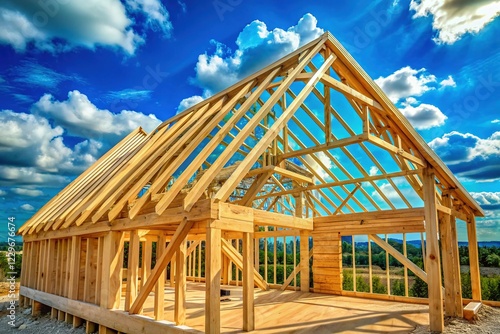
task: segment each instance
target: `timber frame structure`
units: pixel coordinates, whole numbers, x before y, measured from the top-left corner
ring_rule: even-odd
[[[205,332],[220,332],[220,284],[241,284],[243,288],[243,330],[255,329],[254,287],[285,289],[294,284],[296,290],[342,295],[342,236],[366,235],[374,242],[428,284],[430,330],[442,331],[444,314],[461,317],[463,311],[459,267],[456,219],[467,222],[473,300],[481,301],[475,217],[485,215],[480,207],[380,89],[333,36],[328,33],[232,86],[164,122],[148,135],[140,128],[131,133],[52,199],[19,229],[24,245],[20,294],[22,304],[31,305],[33,314],[39,313],[43,305],[51,307],[53,316],[79,326],[86,320],[88,332],[99,327],[99,332],[148,333],[159,332],[176,333],[193,331],[186,324],[186,281],[193,278],[205,283]],[[425,233],[424,271],[378,234]],[[273,246],[276,264],[276,239],[293,240],[294,269],[281,286],[276,283],[276,272],[268,273],[268,248]],[[175,288],[174,319],[164,319],[166,280]],[[154,304],[149,317],[142,316],[147,298]],[[258,253],[265,248],[265,275],[260,268]],[[128,259],[124,270],[124,254]]]

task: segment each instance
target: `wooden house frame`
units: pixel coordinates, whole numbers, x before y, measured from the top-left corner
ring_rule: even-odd
[[[86,320],[89,333],[99,325],[99,332],[150,333],[156,332],[175,333],[186,332],[186,280],[191,279],[206,283],[205,332],[220,332],[220,284],[241,283],[243,288],[243,330],[255,329],[254,289],[285,289],[300,277],[296,290],[342,295],[342,236],[365,235],[399,261],[428,284],[430,328],[442,332],[444,315],[461,316],[463,311],[459,267],[456,219],[467,222],[473,300],[481,301],[475,218],[484,212],[388,98],[332,35],[325,34],[278,61],[164,122],[148,135],[140,128],[132,132],[51,200],[20,228],[24,246],[20,294],[22,304],[31,305],[33,314],[39,313],[43,305],[51,307],[52,315],[78,326]],[[378,235],[390,233],[425,233],[425,270],[420,268]],[[282,285],[270,281],[267,266],[268,252],[276,256],[276,238],[293,238],[293,270]],[[164,286],[167,275],[175,290],[175,319],[164,319]],[[263,237],[266,256],[265,276],[259,272],[259,242]],[[154,299],[153,318],[141,315],[147,297]],[[127,269],[123,269],[123,257],[127,246]]]

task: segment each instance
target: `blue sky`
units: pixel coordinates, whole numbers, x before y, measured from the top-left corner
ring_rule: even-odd
[[[61,0],[30,1],[26,0],[5,0],[0,3],[0,205],[3,217],[16,216],[18,227],[69,182],[126,134],[140,125],[149,130],[183,109],[217,92],[328,30],[347,48],[366,71],[383,89],[487,212],[487,217],[478,221],[478,236],[481,241],[500,240],[500,34],[500,1],[449,0],[332,2],[328,1],[268,1],[222,0],[197,2],[191,1],[128,0],[91,0],[80,2]],[[466,240],[461,227],[458,239]]]

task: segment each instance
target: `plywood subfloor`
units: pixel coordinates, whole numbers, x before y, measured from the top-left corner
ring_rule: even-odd
[[[261,333],[407,333],[411,331],[418,325],[427,325],[429,321],[427,306],[386,301],[382,301],[322,294],[287,291],[282,292],[277,290],[263,291],[255,288],[255,304],[256,332]],[[231,290],[230,301],[221,302],[221,316],[222,332],[231,333],[242,333],[242,287],[226,286],[222,288]],[[205,285],[201,283],[187,283],[187,316],[186,325],[204,332]],[[166,285],[165,290],[165,320],[173,320],[174,290]],[[144,314],[153,317],[153,294],[151,294],[144,307]]]

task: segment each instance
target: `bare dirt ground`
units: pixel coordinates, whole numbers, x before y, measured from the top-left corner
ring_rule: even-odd
[[[442,333],[449,334],[496,334],[500,333],[500,309],[483,305],[476,319],[475,319],[470,322],[464,319],[452,318],[445,319],[445,331]],[[432,333],[427,326],[418,326],[411,334],[421,334]]]

